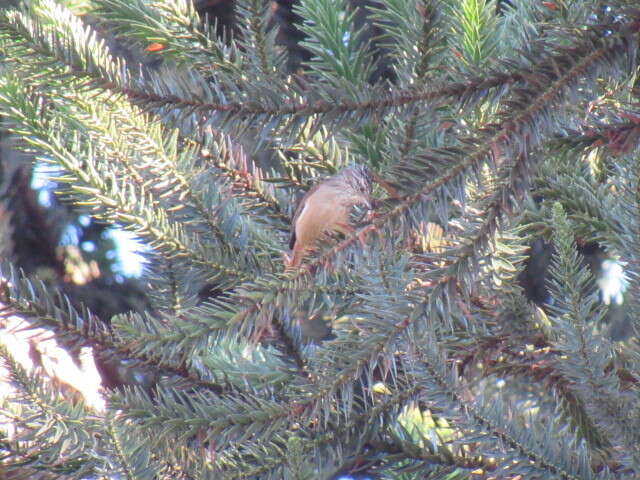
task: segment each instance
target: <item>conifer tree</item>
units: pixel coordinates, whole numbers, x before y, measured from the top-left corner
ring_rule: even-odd
[[[104,410],[65,396],[47,377],[27,371],[3,348],[0,353],[15,392],[3,400],[2,468],[8,478],[249,479],[330,479],[345,475],[392,479],[508,478],[625,479],[640,475],[640,362],[637,327],[640,245],[638,142],[640,123],[637,53],[640,13],[635,1],[347,0],[235,0],[226,21],[200,15],[191,0],[90,0],[79,10],[73,1],[33,0],[0,10],[0,113],[3,127],[17,136],[23,149],[63,172],[56,176],[60,198],[98,219],[134,232],[150,248],[144,277],[149,303],[147,310],[102,318],[70,301],[45,280],[17,269],[5,249],[0,275],[0,311],[49,330],[71,350],[90,346],[95,357],[146,371],[146,376],[104,391]],[[297,270],[285,271],[290,223],[301,194],[323,178],[351,164],[366,164],[380,179],[372,213],[353,208],[354,232],[323,239]],[[544,291],[541,302],[531,302],[531,281]],[[544,275],[532,274],[545,251]],[[616,308],[623,320],[610,318]]]

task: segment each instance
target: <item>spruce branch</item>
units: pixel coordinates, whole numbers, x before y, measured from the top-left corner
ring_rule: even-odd
[[[250,59],[253,66],[264,78],[256,78],[256,80],[270,80],[274,83],[270,87],[277,87],[282,79],[277,76],[277,72],[282,70],[284,58],[280,55],[276,56],[275,40],[276,28],[270,28],[270,18],[269,14],[270,4],[262,0],[239,0],[236,5],[236,15],[242,20],[239,25],[240,34],[237,40],[246,56]]]
[[[226,331],[226,322],[218,320],[218,336],[211,338],[216,329],[209,318],[213,309],[222,307],[221,302],[204,307],[185,309],[179,317],[161,315],[161,321],[150,317],[131,314],[115,316],[112,320],[112,327],[119,344],[123,346],[122,350],[132,356],[146,360],[150,364],[161,368],[178,369],[181,378],[219,393],[224,385],[241,391],[248,387],[260,391],[267,387],[273,388],[290,379],[291,375],[297,371],[291,367],[290,357],[283,358],[281,353],[270,347],[253,344],[241,337],[222,336]]]
[[[264,210],[270,219],[274,220],[276,229],[289,230],[290,217],[284,213],[281,205],[269,183],[274,180],[248,156],[246,152],[227,135],[222,132],[216,132],[216,140],[197,141],[201,148],[200,153],[204,161],[216,168],[220,176],[226,178],[233,186],[233,193],[244,201],[253,209]]]
[[[327,457],[327,462],[338,462],[346,455],[337,448],[332,448],[336,442],[340,441],[350,434],[361,437],[361,432],[366,432],[366,426],[371,424],[372,420],[378,418],[390,412],[396,412],[417,394],[419,385],[412,385],[392,393],[375,405],[368,411],[353,415],[348,421],[342,422],[334,427],[325,429],[324,433],[319,434],[312,429],[297,428],[296,437],[300,439],[301,454],[319,459]],[[254,478],[272,471],[277,472],[278,467],[282,467],[288,453],[286,440],[282,437],[274,439],[267,443],[239,445],[237,448],[228,450],[222,454],[219,463],[221,471],[242,478]],[[354,450],[354,454],[360,453]]]
[[[611,62],[610,54],[620,55],[620,39],[595,37],[587,34],[581,47],[573,47],[569,52],[563,52],[542,61],[539,67],[551,81],[545,89],[539,90],[539,83],[519,90],[510,106],[497,116],[502,122],[484,128],[480,139],[472,138],[461,140],[461,144],[470,146],[462,149],[452,147],[434,152],[434,156],[450,159],[453,164],[443,175],[425,184],[423,178],[416,177],[416,164],[405,161],[393,169],[394,176],[404,180],[403,187],[410,183],[420,187],[417,192],[403,197],[399,203],[377,217],[369,224],[348,237],[307,266],[307,272],[323,264],[330,258],[350,245],[363,235],[379,230],[383,225],[431,196],[437,196],[437,190],[455,181],[469,169],[477,171],[483,162],[493,161],[494,152],[506,153],[522,160],[528,159],[529,149],[542,139],[543,133],[531,129],[536,123],[548,118],[550,105],[567,91],[568,86],[579,81],[586,70],[601,67]],[[486,242],[486,233],[496,229],[498,213],[502,211],[504,195],[516,182],[513,178],[506,181],[490,202],[492,213],[480,229],[476,242]],[[621,31],[635,31],[636,23],[630,23]],[[509,175],[520,173],[515,164],[512,169],[505,169]],[[425,164],[431,161],[431,156],[427,155],[420,163]],[[461,264],[456,262],[451,268],[457,270]],[[548,131],[551,126],[543,125],[538,127]],[[523,143],[518,140],[523,136],[529,140]],[[462,255],[461,262],[470,257]],[[445,276],[441,282],[449,282]],[[468,250],[473,251],[473,242]],[[462,154],[464,159],[456,160]]]
[[[313,59],[290,76],[276,32],[289,31],[287,2],[239,0],[233,27],[217,40],[188,1],[97,0],[101,24],[145,47],[152,43],[162,67],[151,65],[135,77],[80,19],[50,0],[40,0],[38,8],[0,12],[0,52],[13,72],[3,75],[0,103],[11,131],[27,140],[25,149],[68,170],[61,178],[72,201],[93,208],[102,219],[120,222],[156,248],[145,281],[157,298],[150,313],[116,315],[104,332],[87,310],[74,311],[65,299],[30,281],[3,282],[0,301],[74,345],[92,345],[98,354],[147,366],[156,375],[152,389],[114,392],[106,417],[78,423],[100,432],[85,450],[90,475],[118,475],[128,478],[192,479],[329,477],[370,467],[369,474],[431,478],[486,475],[534,478],[621,478],[636,471],[638,358],[633,342],[609,343],[589,322],[603,318],[591,282],[581,283],[577,257],[569,256],[575,235],[598,241],[610,256],[621,257],[631,281],[624,306],[632,320],[638,312],[638,179],[634,73],[640,14],[628,1],[532,4],[508,7],[502,2],[495,16],[484,1],[462,3],[485,7],[466,29],[481,27],[467,50],[485,67],[468,72],[446,49],[453,41],[443,3],[427,0],[355,1],[366,10],[366,28],[359,32],[348,0],[306,0],[299,11]],[[291,189],[308,190],[310,179],[355,162],[380,170],[400,195],[374,201],[379,207],[346,236],[321,242],[299,271],[281,273],[278,260],[294,203]],[[564,271],[555,270],[559,313],[527,305],[519,283],[529,231],[548,236],[553,230],[563,245]],[[39,470],[73,472],[76,464],[48,462],[37,448],[13,459]],[[417,406],[434,418],[434,427],[424,419],[414,432],[402,428],[406,410]],[[309,343],[303,321],[329,323],[334,336]],[[370,85],[373,68],[389,69],[391,81]],[[546,206],[559,199],[567,213],[564,226]],[[604,89],[612,108],[590,111]],[[515,225],[521,212],[536,224]],[[502,41],[485,49],[487,35]],[[595,146],[599,157],[584,157]],[[7,417],[19,424],[18,410]]]
[[[147,453],[148,444],[137,439],[133,441],[127,434],[126,428],[115,418],[110,413],[104,418],[105,426],[105,432],[111,446],[113,454],[117,460],[117,465],[110,464],[103,473],[111,475],[115,473],[122,474],[126,480],[151,480],[159,478],[160,471],[160,467]]]
[[[44,26],[42,20],[36,20],[16,11],[8,10],[0,11],[0,47],[2,52],[19,67],[28,67],[27,59],[40,56],[38,60],[49,66],[50,80],[82,77],[88,87],[101,79],[107,84],[127,83],[128,73],[125,65],[120,59],[112,57],[108,49],[90,28],[84,26],[80,20],[69,11],[49,0],[44,0],[39,6],[41,12],[49,12],[48,19],[54,22],[54,26]],[[44,62],[42,56],[49,61]]]
[[[421,475],[426,476],[435,474],[444,475],[452,475],[456,473],[463,476],[463,472],[470,471],[478,473],[486,471],[490,472],[496,467],[490,458],[485,458],[451,454],[445,447],[440,446],[437,453],[430,453],[432,446],[429,438],[424,438],[420,441],[425,445],[424,449],[410,441],[397,437],[386,441],[372,442],[372,446],[379,452],[383,452],[383,461],[389,465],[382,464],[388,473],[399,475],[410,471],[415,475]]]
[[[367,46],[362,44],[362,30],[355,31],[354,19],[356,12],[346,12],[346,5],[344,0],[322,0],[308,1],[304,0],[296,7],[296,12],[306,20],[300,27],[308,38],[300,44],[311,52],[312,58],[309,63],[310,70],[316,74],[318,87],[327,81],[329,87],[326,93],[320,92],[320,96],[331,96],[331,89],[346,89],[349,97],[358,98],[357,88],[366,83],[373,69],[373,65],[370,57],[367,53]]]
[[[107,89],[118,94],[125,94],[132,102],[144,105],[145,109],[165,109],[170,106],[181,110],[185,116],[197,112],[204,114],[218,112],[228,119],[232,116],[257,115],[279,116],[300,115],[306,116],[327,113],[337,113],[379,111],[412,103],[440,99],[460,97],[461,103],[467,103],[475,97],[485,97],[491,88],[503,86],[516,81],[531,79],[533,71],[527,66],[521,71],[505,72],[474,77],[465,82],[450,85],[441,89],[423,91],[412,89],[387,96],[382,92],[377,92],[368,99],[360,100],[348,100],[342,103],[334,98],[329,101],[305,101],[305,97],[291,92],[289,98],[265,100],[264,104],[236,102],[210,103],[195,98],[179,85],[185,82],[194,82],[189,90],[204,90],[206,97],[216,97],[195,75],[182,80],[168,76],[164,79],[154,77],[141,88],[127,76],[121,68],[114,69],[105,64],[100,65],[103,55],[98,45],[81,27],[74,27],[73,34],[82,36],[83,41],[91,44],[99,54],[75,62],[71,74],[78,74],[90,78],[89,83],[95,88]],[[24,36],[30,46],[65,63],[76,57],[63,53],[70,48],[53,37],[54,44],[49,44],[49,39],[41,33],[37,24],[15,15],[7,15],[3,23],[15,34]],[[594,34],[601,38],[602,31],[608,29],[626,34],[636,28],[636,22],[598,26]],[[564,60],[579,53],[581,47],[565,48]],[[628,17],[633,18],[632,10]],[[78,22],[73,19],[67,19],[71,22]]]
[[[549,116],[549,107],[553,101],[565,93],[568,86],[578,81],[587,69],[599,67],[612,61],[606,56],[611,53],[619,53],[619,41],[614,38],[603,39],[587,35],[582,46],[582,57],[575,55],[578,48],[573,49],[571,57],[564,53],[545,59],[539,67],[553,80],[545,90],[534,91],[532,87],[520,89],[514,96],[513,103],[497,116],[502,122],[484,129],[481,139],[465,139],[462,143],[470,146],[467,151],[451,148],[436,153],[452,159],[454,164],[447,172],[424,186],[415,175],[411,177],[411,182],[420,186],[418,191],[402,198],[399,204],[375,218],[371,223],[352,234],[306,267],[307,272],[323,264],[363,235],[377,230],[386,222],[401,214],[429,195],[455,181],[469,169],[479,170],[479,166],[484,162],[493,161],[494,152],[506,152],[520,159],[528,159],[528,149],[541,140],[542,132],[533,132],[531,126]],[[475,240],[465,248],[474,254],[474,243],[486,241],[487,234],[495,230],[497,226],[498,213],[502,211],[505,194],[517,181],[510,177],[497,192],[490,202],[491,212]],[[457,272],[470,255],[463,255],[460,261],[453,264],[452,269]],[[520,173],[517,167],[504,169],[508,175]],[[415,166],[405,162],[406,168],[415,174]],[[455,156],[465,154],[464,160],[455,160]],[[523,143],[518,140],[524,135],[529,141]],[[397,173],[402,172],[402,164],[395,169]],[[450,278],[444,277],[440,283],[449,282]],[[254,303],[250,311],[255,311],[258,303]],[[538,128],[547,130],[551,127],[545,125]],[[299,273],[295,275],[299,280],[303,274]],[[630,28],[635,28],[635,22]],[[594,44],[599,47],[594,50]]]
[[[140,0],[129,1],[115,0],[97,0],[93,2],[95,9],[91,12],[98,17],[106,27],[128,42],[135,41],[144,49],[155,43],[162,46],[159,54],[163,59],[172,61],[187,68],[194,68],[203,72],[219,76],[221,71],[228,75],[242,71],[241,59],[234,47],[225,45],[222,39],[216,39],[213,29],[207,22],[203,22],[195,8],[193,2],[188,0],[162,1],[151,3]]]
[[[184,227],[170,220],[171,214],[157,205],[154,210],[146,207],[154,205],[154,198],[142,184],[136,184],[119,177],[115,168],[106,159],[96,158],[93,143],[77,136],[71,139],[65,138],[64,131],[60,129],[61,119],[51,118],[46,109],[46,102],[37,96],[28,96],[15,82],[6,81],[0,84],[0,105],[4,114],[18,124],[17,131],[29,135],[28,144],[45,155],[43,161],[54,161],[65,169],[68,175],[64,177],[59,177],[58,181],[70,184],[71,192],[81,198],[86,205],[100,208],[95,213],[106,220],[126,225],[140,236],[147,239],[154,248],[164,250],[173,257],[186,259],[207,272],[208,277],[222,282],[246,278],[247,274],[231,267],[230,254],[221,249],[215,252],[204,245],[195,233],[186,234]]]
[[[594,450],[604,453],[604,448],[612,446],[596,425],[583,403],[572,390],[572,382],[556,364],[563,354],[561,350],[554,349],[540,334],[534,350],[528,350],[525,344],[532,339],[507,336],[478,338],[463,351],[453,357],[459,365],[459,376],[465,376],[465,370],[480,362],[483,364],[482,375],[487,378],[495,375],[501,378],[521,379],[524,375],[534,382],[543,382],[553,389],[560,401],[560,405],[567,413],[579,436],[587,441],[589,446]],[[610,453],[606,456],[611,457]]]
[[[548,109],[555,99],[564,94],[569,84],[579,81],[585,69],[598,67],[611,60],[605,56],[610,49],[617,48],[617,43],[613,41],[600,46],[596,51],[584,49],[585,58],[552,57],[544,62],[556,66],[552,74],[556,79],[549,87],[535,94],[532,88],[523,87],[515,89],[508,107],[497,115],[502,121],[496,125],[485,128],[483,133],[491,136],[484,141],[470,139],[462,141],[463,145],[471,145],[474,150],[469,150],[464,159],[456,161],[447,173],[421,187],[418,193],[403,198],[399,204],[381,216],[382,221],[399,213],[430,194],[438,198],[437,190],[453,182],[468,169],[478,172],[481,162],[502,162],[498,176],[498,186],[488,198],[484,209],[486,216],[478,229],[471,229],[475,235],[459,251],[457,259],[450,264],[444,274],[439,269],[431,281],[438,285],[449,283],[461,277],[462,273],[472,271],[464,266],[467,262],[474,261],[488,239],[498,227],[501,214],[509,211],[513,200],[517,200],[517,190],[522,190],[531,172],[528,163],[530,156],[529,151],[542,136],[543,132],[534,132],[534,124],[549,116]],[[453,159],[453,153],[463,153],[451,148],[445,151],[433,152]],[[566,65],[566,72],[560,72],[558,64],[562,59]],[[413,174],[412,178],[415,183],[415,166],[406,164]],[[604,42],[593,38],[587,40],[587,44]],[[503,160],[506,152],[506,158],[518,158],[514,163]],[[543,125],[542,129],[548,130],[551,126]],[[402,168],[402,163],[395,170]],[[447,251],[445,258],[451,254]],[[439,294],[439,289],[433,293]],[[522,137],[528,139],[523,142]]]
[[[631,154],[638,148],[640,141],[640,114],[634,113],[625,113],[632,120],[615,120],[610,123],[604,124],[586,124],[581,131],[570,132],[574,135],[557,139],[561,147],[569,143],[572,148],[582,148],[586,150],[594,148],[603,147],[607,149],[614,155]]]
[[[267,286],[273,281],[273,277],[263,276],[256,281],[239,285],[222,296],[211,298],[203,304],[185,309],[177,316],[161,316],[159,320],[148,316],[142,317],[138,315],[120,315],[112,318],[112,324],[121,337],[122,342],[136,356],[149,359],[155,363],[180,366],[181,370],[188,369],[193,361],[207,358],[209,350],[216,347],[217,339],[226,338],[236,342],[246,337],[255,343],[267,335],[278,332],[276,339],[279,346],[297,366],[296,373],[306,377],[305,367],[307,355],[304,350],[298,329],[287,320],[287,314],[283,309],[288,295],[312,294],[314,290],[299,289],[295,290],[284,289],[273,297],[266,296],[260,300]],[[279,373],[289,373],[288,366]],[[205,377],[213,372],[203,373]],[[272,305],[277,298],[277,306]]]
[[[390,272],[384,278],[372,275],[375,268],[352,279],[353,284],[359,286],[358,303],[348,310],[350,319],[343,325],[336,325],[333,330],[337,338],[324,344],[309,361],[307,369],[314,382],[307,385],[300,385],[295,395],[300,398],[297,401],[309,415],[315,416],[319,411],[326,415],[327,411],[321,408],[323,404],[338,402],[346,420],[351,415],[350,411],[353,406],[353,384],[359,381],[368,389],[373,385],[373,373],[378,367],[390,372],[396,371],[393,358],[389,353],[396,350],[396,343],[411,324],[411,306],[420,301],[416,291],[398,298],[399,285],[406,285],[410,282],[400,274],[395,278]]]
[[[46,285],[40,281],[32,282],[21,272],[15,270],[12,265],[4,264],[0,270],[1,301],[4,305],[3,310],[3,315],[8,312],[20,314],[37,326],[56,330],[61,337],[69,336],[66,339],[76,346],[108,344],[111,336],[107,328],[101,323],[85,308],[79,313],[72,305],[68,298],[63,296],[57,292],[50,294]]]
[[[454,36],[452,40],[457,46],[457,56],[465,63],[476,66],[482,65],[495,55],[500,39],[500,25],[495,14],[497,4],[492,0],[464,0],[457,5],[450,7],[452,11],[448,17],[452,19],[451,26]]]
[[[269,435],[286,428],[292,420],[290,408],[284,404],[261,396],[246,394],[229,396],[213,396],[203,392],[183,392],[171,389],[162,389],[158,388],[153,400],[140,390],[129,390],[122,394],[114,394],[110,401],[112,409],[122,409],[121,417],[137,424],[147,430],[156,444],[178,442],[186,445],[189,440],[197,439],[203,444],[211,442],[222,449],[230,442],[248,442],[257,437],[267,439]]]
[[[116,334],[84,307],[79,313],[67,297],[57,292],[50,294],[48,286],[41,281],[33,281],[10,265],[3,265],[0,271],[0,300],[4,305],[0,314],[17,314],[24,318],[33,326],[52,330],[70,346],[91,346],[95,354],[108,359],[115,355],[121,359],[131,360],[177,376],[192,384],[219,392],[223,389],[218,385],[202,379],[190,372],[182,365],[170,362],[162,357],[159,361],[157,356],[136,348],[134,343],[125,343],[118,341]],[[149,321],[141,321],[138,325],[142,324],[149,328]]]
[[[552,125],[547,124],[552,117],[550,107],[558,99],[567,94],[568,88],[581,80],[585,72],[608,66],[616,59],[624,54],[627,43],[625,35],[636,30],[637,25],[634,21],[619,29],[622,33],[620,37],[615,36],[604,38],[588,32],[581,38],[582,42],[572,48],[562,49],[556,54],[548,56],[535,67],[539,76],[526,78],[528,83],[522,86],[503,110],[497,114],[499,122],[485,126],[481,131],[479,138],[461,138],[459,143],[463,146],[436,150],[421,157],[408,159],[392,170],[393,175],[405,185],[413,185],[422,187],[412,195],[407,196],[396,209],[405,209],[433,191],[456,178],[470,167],[476,169],[481,162],[490,160],[496,151],[504,154],[508,152],[515,157],[528,154],[526,149],[534,146],[542,140],[543,135],[548,135]],[[434,161],[433,157],[443,157],[450,161],[451,166],[444,175],[424,185],[425,178],[421,176],[416,178],[415,174],[419,172],[419,167]],[[464,160],[456,160],[459,155],[465,155]],[[525,138],[527,142],[520,142],[520,138]]]
[[[132,140],[140,142],[140,151],[144,153],[137,169],[132,171],[133,178],[140,178],[140,169],[147,169],[149,159],[154,158],[152,173],[159,175],[167,174],[173,181],[165,185],[153,185],[149,190],[158,190],[159,197],[179,191],[178,201],[193,205],[203,218],[207,219],[213,231],[219,230],[219,223],[229,223],[229,217],[243,219],[237,229],[249,229],[253,238],[260,230],[251,225],[251,216],[235,214],[240,208],[237,202],[228,202],[227,208],[215,213],[223,217],[222,221],[214,217],[214,213],[205,206],[205,190],[193,191],[193,171],[187,176],[189,157],[195,156],[197,150],[187,147],[176,131],[166,132],[158,126],[152,127],[149,120],[132,106],[125,103],[122,98],[112,101],[113,91],[104,97],[112,107],[101,108],[86,104],[95,92],[79,95],[65,101],[79,102],[83,109],[92,109],[84,118],[84,122],[98,121],[94,126],[98,130],[92,140],[104,144],[109,135],[116,135],[113,125],[122,125],[126,132],[133,134]],[[36,52],[26,46],[34,47],[27,39],[24,43],[9,41],[5,47],[17,49],[10,57],[20,64],[26,82],[34,82],[28,71],[35,66],[26,59],[36,53],[45,53],[60,70],[60,81],[64,84],[70,82],[69,75],[73,75],[79,82],[87,82],[93,88],[92,82],[101,77],[110,85],[115,77],[119,77],[123,85],[129,84],[125,65],[113,61],[107,48],[95,38],[94,34],[69,12],[50,2],[45,2],[39,9],[48,21],[60,26],[54,31],[18,14],[6,16],[8,24],[18,29],[33,42],[39,42]],[[214,152],[221,156],[235,155],[230,143],[221,132],[221,143],[208,143],[203,151]],[[242,193],[245,198],[255,197],[265,199],[256,169],[252,186],[244,182],[242,191],[233,194]],[[119,149],[111,153],[121,159],[124,165],[128,164],[126,158],[131,152],[122,150],[123,144],[111,143]],[[53,86],[35,79],[39,91],[51,91]],[[246,165],[238,172],[230,172],[237,178],[239,174],[246,179]],[[262,203],[269,208],[277,211],[277,207],[273,200]],[[64,69],[63,64],[68,64],[71,58],[77,61],[69,66],[70,71]],[[227,239],[242,238],[244,233],[229,235]],[[222,185],[216,189],[224,195],[227,188]],[[165,142],[158,137],[167,134],[169,141]],[[268,237],[263,234],[260,243],[264,244]],[[178,155],[177,150],[180,146],[186,150]],[[219,234],[218,241],[225,241],[225,236]],[[220,158],[219,166],[228,162]],[[92,47],[85,51],[85,43]],[[60,94],[57,89],[52,97]],[[104,119],[105,124],[100,125],[99,121]],[[114,68],[123,74],[114,73]],[[215,190],[210,186],[209,193]]]
[[[35,21],[15,12],[4,12],[1,22],[6,40],[2,45],[8,57],[23,68],[33,68],[33,64],[26,61],[29,56],[42,55],[70,68],[58,70],[59,79],[76,77],[90,88],[108,90],[115,94],[125,95],[129,100],[147,110],[156,109],[179,108],[185,116],[198,112],[204,114],[221,113],[227,118],[234,116],[284,116],[297,115],[310,116],[320,114],[379,110],[446,97],[451,98],[462,95],[469,99],[469,94],[485,92],[492,88],[519,79],[508,74],[498,73],[491,78],[479,77],[435,91],[418,92],[412,89],[391,96],[383,95],[381,100],[379,95],[372,96],[370,100],[340,102],[306,101],[304,96],[261,104],[238,102],[210,103],[195,98],[190,94],[183,96],[186,91],[179,86],[185,81],[193,82],[191,90],[208,89],[203,83],[192,75],[191,79],[183,80],[168,76],[163,80],[156,76],[140,85],[130,77],[124,64],[111,58],[107,48],[100,42],[96,40],[95,35],[72,15],[63,11],[56,10],[61,25],[67,25],[66,29],[52,33]],[[76,45],[87,45],[86,50],[76,51]],[[207,98],[213,95],[210,91]]]
[[[457,412],[456,417],[451,419],[461,430],[462,436],[470,435],[490,444],[497,439],[519,454],[510,463],[514,469],[522,468],[524,473],[543,472],[566,479],[577,480],[592,477],[588,464],[581,458],[579,462],[560,451],[551,449],[545,438],[557,438],[558,432],[551,432],[552,425],[549,425],[549,432],[545,432],[543,437],[537,438],[531,433],[513,428],[512,422],[506,421],[505,414],[501,406],[495,403],[491,406],[482,398],[470,401],[465,399],[470,395],[458,381],[454,371],[450,370],[441,349],[435,344],[435,340],[432,335],[430,339],[422,339],[429,347],[412,351],[406,360],[417,382],[422,385],[422,399],[428,408],[450,412]],[[534,461],[536,466],[530,465],[529,459]]]
[[[241,207],[230,199],[213,202],[212,198],[227,197],[232,188],[207,174],[195,165],[198,152],[182,145],[178,130],[166,131],[136,108],[121,101],[117,104],[94,94],[92,100],[80,97],[68,99],[72,104],[82,110],[74,113],[75,118],[89,130],[88,135],[98,154],[114,161],[114,165],[126,169],[121,175],[130,177],[149,192],[155,208],[167,208],[174,220],[183,221],[192,230],[198,229],[196,222],[205,224],[203,229],[213,233],[213,238],[222,250],[230,250],[240,255],[245,247],[234,242],[242,233],[225,231],[224,227]],[[258,229],[251,226],[250,216],[242,216],[246,226],[238,226],[237,231],[245,229],[254,232]],[[118,140],[124,135],[129,139],[125,145]],[[219,208],[211,209],[209,203],[217,203]],[[96,106],[95,99],[101,100],[101,104]],[[50,99],[55,104],[57,99]],[[198,179],[206,176],[206,180]],[[255,238],[255,233],[249,236]],[[259,244],[264,245],[264,239]]]
[[[442,16],[438,11],[441,6],[440,0],[414,0],[410,1],[394,0],[387,0],[382,8],[376,8],[375,4],[369,7],[371,11],[373,20],[383,33],[378,41],[389,51],[388,58],[393,62],[395,71],[398,77],[398,83],[401,89],[425,85],[427,79],[442,60],[442,42],[443,38],[442,23]],[[491,76],[491,72],[487,72],[487,77]]]
[[[630,411],[627,399],[622,395],[617,375],[608,368],[613,356],[611,345],[593,333],[593,327],[589,326],[588,321],[595,322],[603,315],[602,309],[598,309],[592,292],[592,279],[577,254],[570,223],[560,203],[555,203],[553,209],[553,217],[555,229],[554,240],[558,253],[552,260],[551,271],[554,278],[549,284],[556,300],[551,307],[556,334],[555,347],[564,353],[562,360],[558,362],[559,367],[572,383],[574,391],[591,413],[600,430],[608,435],[613,444],[622,442],[629,446],[629,451],[625,453],[622,462],[638,462],[640,451],[631,445],[638,445],[636,419],[620,413]]]
[[[590,173],[584,168],[573,168],[571,172],[567,171],[559,171],[553,178],[548,177],[543,181],[539,181],[535,191],[536,195],[542,195],[550,203],[559,201],[570,213],[570,219],[576,235],[586,240],[596,241],[615,248],[615,251],[622,252],[626,250],[626,239],[629,225],[624,224],[617,219],[622,217],[624,207],[620,203],[618,198],[611,198],[604,194],[612,187],[605,184],[598,185],[591,177]],[[529,217],[532,222],[543,218],[533,211]],[[560,194],[559,188],[563,188],[564,193]],[[546,167],[543,171],[548,172],[550,168]]]
[[[9,457],[4,459],[3,466],[9,470],[14,466],[29,465],[38,468],[49,463],[51,458],[56,458],[54,472],[72,474],[80,476],[91,472],[95,465],[95,459],[91,459],[87,452],[94,444],[93,434],[100,431],[99,425],[88,410],[81,404],[74,405],[67,401],[57,392],[43,382],[41,376],[34,373],[30,374],[14,360],[4,346],[0,346],[0,357],[4,367],[8,370],[11,383],[16,390],[15,396],[9,399],[9,406],[21,404],[20,419],[15,422],[16,432],[11,442],[15,447]],[[72,435],[76,441],[69,442],[66,435]]]

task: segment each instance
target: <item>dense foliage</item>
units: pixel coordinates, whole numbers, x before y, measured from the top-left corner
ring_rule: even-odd
[[[202,16],[188,0],[95,0],[80,2],[34,0],[0,11],[0,113],[3,127],[20,139],[20,147],[62,170],[54,177],[61,198],[102,222],[119,224],[150,246],[144,280],[149,303],[145,310],[103,318],[75,306],[45,281],[13,267],[7,251],[0,276],[1,311],[50,330],[71,350],[89,346],[97,357],[148,373],[105,390],[106,408],[96,409],[65,396],[42,375],[27,372],[6,350],[0,351],[15,391],[3,402],[2,468],[16,477],[157,479],[334,478],[347,474],[394,479],[522,478],[633,478],[640,473],[640,358],[637,340],[640,246],[638,142],[640,121],[637,57],[640,15],[634,1],[363,0],[235,1],[233,20]],[[290,221],[300,195],[319,179],[353,163],[368,164],[385,182],[376,188],[374,214],[353,211],[354,233],[326,240],[297,271],[284,270]]]

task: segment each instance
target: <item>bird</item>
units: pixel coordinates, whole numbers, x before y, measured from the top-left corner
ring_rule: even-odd
[[[293,219],[289,246],[293,253],[289,256],[285,256],[286,269],[291,270],[299,268],[305,256],[315,245],[322,235],[335,232],[348,233],[354,230],[349,223],[349,218],[352,207],[356,205],[363,205],[372,210],[371,194],[374,176],[367,166],[357,164],[342,169],[334,175],[316,185],[307,192],[298,205]]]

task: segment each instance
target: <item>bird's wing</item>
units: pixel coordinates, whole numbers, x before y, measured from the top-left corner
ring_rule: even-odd
[[[291,232],[289,244],[289,248],[293,250],[296,240],[296,233],[295,228],[298,220],[305,208],[307,203],[308,198],[320,187],[321,183],[318,183],[309,190],[306,193],[301,200],[298,205],[291,224]]]

